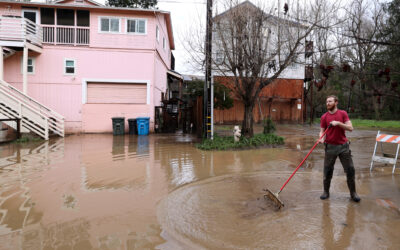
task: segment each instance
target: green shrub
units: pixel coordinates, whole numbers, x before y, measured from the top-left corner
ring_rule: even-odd
[[[274,123],[270,117],[267,117],[269,118],[263,120],[263,126],[264,128],[263,133],[266,134],[270,134],[274,132],[275,132],[276,128]]]

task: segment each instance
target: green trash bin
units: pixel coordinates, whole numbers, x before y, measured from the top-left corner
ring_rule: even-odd
[[[125,117],[113,117],[112,119],[113,131],[113,135],[124,135],[125,127]]]

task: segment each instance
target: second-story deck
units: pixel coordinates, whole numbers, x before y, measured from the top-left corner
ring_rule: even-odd
[[[26,45],[30,45],[31,49],[41,52],[43,38],[42,28],[38,25],[28,19],[17,16],[0,16],[0,46],[13,47],[25,47]]]
[[[88,46],[90,39],[90,28],[88,27],[67,26],[55,25],[39,25],[25,18],[18,16],[0,16],[0,46],[11,47],[24,47],[25,45],[29,45],[35,50],[39,52],[43,46],[43,44],[65,45],[84,46]]]
[[[90,27],[84,27],[52,25],[42,25],[43,31],[43,43],[50,44],[61,44],[78,46],[79,45],[89,45],[89,41]]]

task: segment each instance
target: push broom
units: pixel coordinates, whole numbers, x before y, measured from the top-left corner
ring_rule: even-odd
[[[302,161],[297,167],[291,175],[286,181],[277,193],[274,193],[269,190],[270,189],[265,189],[263,190],[267,193],[264,196],[265,199],[270,198],[268,199],[272,200],[275,205],[278,209],[281,209],[284,205],[284,203],[279,199],[279,195],[284,188],[294,175],[297,171],[302,165],[314,149],[317,145],[320,140],[324,137],[328,130],[332,126],[331,123],[328,127],[314,145]]]

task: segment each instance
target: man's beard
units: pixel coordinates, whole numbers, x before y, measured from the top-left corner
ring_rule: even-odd
[[[330,106],[327,105],[327,109],[328,111],[332,111],[336,108],[336,104],[334,104]]]

